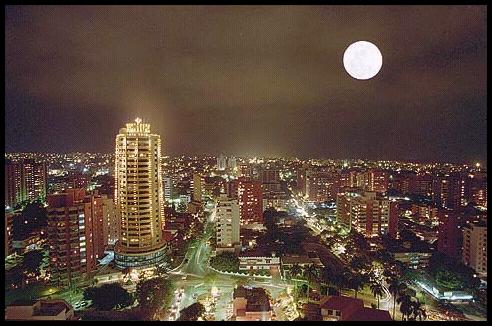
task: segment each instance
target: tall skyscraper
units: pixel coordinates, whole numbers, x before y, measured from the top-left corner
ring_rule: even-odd
[[[142,123],[141,119],[137,118],[134,123],[127,123],[125,128],[121,128],[116,138],[115,175],[115,201],[120,219],[120,234],[114,250],[116,266],[120,268],[130,267],[137,269],[141,269],[155,266],[164,260],[167,249],[166,243],[162,236],[162,232],[164,224],[164,196],[161,166],[161,140],[159,135],[150,133],[150,124]]]

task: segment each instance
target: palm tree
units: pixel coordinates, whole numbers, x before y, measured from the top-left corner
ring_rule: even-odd
[[[304,267],[303,275],[305,276],[308,282],[307,297],[307,302],[309,302],[309,299],[310,289],[312,281],[317,279],[318,277],[318,271],[314,264],[309,264]]]
[[[378,280],[374,280],[370,285],[371,290],[374,295],[374,297],[377,297],[377,308],[379,309],[380,298],[383,294],[384,292],[382,283]]]
[[[390,292],[394,299],[393,308],[393,319],[395,319],[396,300],[398,295],[404,290],[407,288],[406,284],[401,282],[400,281],[397,277],[391,277],[386,280],[390,284],[388,288],[389,292]]]
[[[357,298],[358,291],[364,287],[364,283],[365,283],[361,275],[362,274],[352,274],[349,276],[348,283],[349,288],[354,290],[355,292],[354,298]]]
[[[330,285],[334,285],[334,281],[333,280],[334,276],[334,272],[332,268],[328,267],[326,267],[320,272],[322,273],[321,275],[323,283],[325,284],[327,288],[327,292],[329,291]]]
[[[335,286],[337,289],[338,293],[340,293],[342,287],[346,286],[347,280],[348,279],[347,274],[345,271],[341,270],[334,270],[333,277],[332,275],[333,279],[332,281]]]
[[[290,270],[289,271],[290,279],[295,278],[295,282],[294,297],[296,300],[297,290],[297,277],[302,274],[303,270],[301,266],[297,263],[294,263]]]
[[[397,298],[396,302],[400,304],[400,311],[402,314],[402,321],[404,321],[407,319],[404,317],[410,317],[413,311],[413,306],[412,301],[410,296],[406,294],[402,294]]]
[[[412,307],[411,305],[412,313],[413,315],[412,320],[417,320],[417,318],[421,321],[426,319],[427,315],[426,316],[426,311],[424,307],[422,302],[420,302],[417,298],[417,301],[412,301]]]

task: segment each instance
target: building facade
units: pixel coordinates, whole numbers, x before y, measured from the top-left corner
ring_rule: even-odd
[[[116,138],[115,175],[115,200],[120,222],[120,234],[114,249],[116,267],[122,268],[129,267],[139,269],[155,266],[163,261],[167,248],[162,235],[164,224],[164,196],[161,166],[161,140],[159,135],[150,133],[150,124],[142,123],[141,119],[137,118],[134,123],[127,123],[125,128],[121,128]]]
[[[377,196],[376,192],[368,192],[354,189],[350,190],[347,189],[337,195],[337,220],[349,231],[352,227],[358,232],[369,238],[378,237],[384,234],[388,234],[393,237],[396,237],[397,233],[398,206],[396,201],[383,197]]]
[[[62,286],[73,286],[81,281],[88,276],[91,272],[96,270],[97,258],[102,258],[97,256],[95,243],[97,243],[96,220],[94,216],[94,197],[86,194],[85,189],[67,189],[65,193],[48,196],[47,218],[48,222],[48,242],[50,246],[51,281],[55,284]]]
[[[438,211],[439,217],[437,251],[444,254],[453,259],[459,260],[461,257],[462,237],[462,233],[460,227],[460,219],[458,214],[454,210],[450,209],[443,208]]]
[[[47,179],[46,162],[37,162],[33,159],[25,159],[19,162],[15,162],[11,160],[5,160],[5,206],[11,208],[16,204],[20,203],[27,200],[32,201],[38,199],[43,201],[46,199],[47,191]]]
[[[237,187],[237,194],[239,207],[240,211],[241,225],[245,225],[255,223],[263,223],[263,192],[262,183],[258,181],[250,181],[246,180],[239,178],[241,179],[237,179],[238,184]]]
[[[240,244],[240,218],[239,207],[237,199],[229,199],[226,194],[221,194],[217,202],[215,210],[216,222],[216,235],[217,245],[216,249],[218,253],[225,251],[234,251],[236,246]]]
[[[247,288],[240,286],[235,288],[233,294],[233,316],[235,321],[272,321],[273,315],[268,296],[263,288]]]
[[[463,243],[462,262],[466,265],[472,268],[482,277],[487,277],[487,227],[486,222],[482,221],[477,223],[470,223],[463,228]]]

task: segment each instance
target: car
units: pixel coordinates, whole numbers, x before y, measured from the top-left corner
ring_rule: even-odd
[[[184,288],[182,285],[179,290],[180,293],[184,293]]]
[[[176,319],[176,314],[175,313],[171,313],[169,316],[169,320],[171,321],[175,321]]]
[[[182,276],[182,279],[185,280],[187,279],[187,275],[186,274]]]

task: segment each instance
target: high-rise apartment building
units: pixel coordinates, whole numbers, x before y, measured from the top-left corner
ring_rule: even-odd
[[[486,173],[475,173],[469,176],[468,189],[469,187],[468,196],[469,200],[467,201],[474,202],[480,206],[487,207],[487,178]]]
[[[453,259],[459,260],[461,258],[462,236],[462,232],[460,228],[460,218],[457,212],[454,210],[446,208],[443,208],[438,211],[439,219],[437,247],[437,251],[444,254],[449,257]]]
[[[339,190],[339,174],[335,172],[324,170],[326,169],[319,169],[311,168],[306,170],[305,176],[306,174],[305,190],[309,200],[315,202],[336,201],[336,196]]]
[[[20,163],[14,162],[10,160],[6,159],[5,162],[5,208],[10,209],[14,207],[14,205],[22,201],[21,188],[21,170],[22,168]]]
[[[116,266],[120,268],[130,267],[138,269],[152,267],[160,263],[164,260],[167,249],[166,243],[163,238],[162,233],[164,222],[164,196],[161,166],[161,140],[159,135],[150,133],[150,124],[142,123],[141,119],[137,118],[134,123],[127,123],[125,128],[121,128],[116,138],[115,175],[115,200],[120,220],[120,234],[114,250]]]
[[[241,224],[243,225],[255,223],[263,223],[263,192],[262,183],[258,181],[249,181],[241,178],[236,180],[238,184],[237,189],[237,195],[240,212]]]
[[[235,250],[235,246],[240,244],[240,217],[238,201],[237,199],[228,198],[226,194],[221,194],[217,202],[215,211],[216,221],[216,239],[217,245],[216,249],[218,253],[225,251],[229,251],[233,252]]]
[[[38,199],[45,201],[47,190],[47,174],[45,162],[37,162],[33,159],[25,159],[20,162],[14,162],[10,160],[5,160],[5,207],[12,207],[16,204],[27,200],[32,201]]]
[[[235,157],[230,157],[227,161],[227,167],[232,170],[236,169],[237,165],[237,162]]]
[[[347,189],[337,195],[337,220],[349,231],[352,227],[358,232],[369,238],[377,237],[387,233],[392,237],[396,237],[397,233],[397,219],[398,213],[397,202],[383,197],[378,197],[375,192],[367,192],[355,189]]]
[[[388,187],[388,174],[386,171],[382,171],[373,169],[371,169],[364,173],[367,175],[367,186],[366,190],[369,191],[373,191],[378,193],[382,193],[387,191]]]
[[[225,156],[221,155],[217,158],[217,166],[219,171],[224,171],[226,169],[227,165],[226,166],[227,160],[227,158]]]
[[[200,174],[194,172],[192,181],[193,183],[193,200],[199,202],[201,202],[203,198],[204,192],[205,177]]]
[[[172,183],[172,178],[170,177],[164,177],[164,181],[163,179],[164,185],[164,196],[165,202],[169,202],[171,200],[172,196],[172,188],[173,190]]]
[[[103,224],[102,229],[102,237],[104,246],[111,246],[115,244],[119,237],[119,221],[117,211],[113,199],[108,197],[107,195],[102,195],[98,198],[96,198],[96,201],[101,202],[102,216],[102,220]]]
[[[485,221],[481,221],[477,223],[470,223],[463,228],[463,243],[462,262],[466,265],[472,268],[481,276],[487,276],[487,226]]]
[[[98,242],[96,228],[96,220],[94,216],[94,197],[86,194],[85,189],[67,189],[65,193],[47,196],[47,201],[48,239],[50,247],[51,277],[52,282],[63,286],[76,284],[84,279],[90,273],[96,269],[96,264],[98,256],[96,252],[96,248],[94,244]]]
[[[46,166],[45,162],[37,162],[33,159],[25,159],[22,163],[22,184],[23,188],[22,192],[23,194],[24,200],[29,200],[31,201],[37,199],[45,200],[47,192],[47,177]]]

